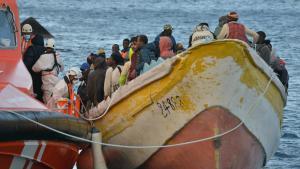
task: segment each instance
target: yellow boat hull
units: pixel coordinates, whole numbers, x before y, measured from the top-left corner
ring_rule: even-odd
[[[244,43],[240,41],[230,40],[223,40],[200,45],[189,49],[185,52],[172,58],[132,81],[127,85],[121,88],[114,94],[112,104],[108,112],[105,116],[94,123],[97,128],[102,132],[104,141],[108,143],[132,146],[163,145],[170,144],[174,135],[190,122],[194,118],[202,112],[216,106],[221,107],[229,111],[233,116],[237,117],[261,145],[265,156],[265,160],[268,160],[276,150],[279,142],[283,110],[286,100],[286,96],[284,88],[271,69],[256,53]],[[105,147],[105,151],[116,150],[120,152],[124,158],[120,164],[121,168],[136,168],[144,163],[160,149],[159,147],[139,149],[115,148]]]

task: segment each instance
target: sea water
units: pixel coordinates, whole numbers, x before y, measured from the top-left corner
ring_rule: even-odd
[[[285,59],[290,76],[289,91],[287,106],[285,107],[281,138],[278,150],[268,163],[266,168],[271,169],[300,169],[300,121],[300,113],[299,109],[300,105],[300,78],[299,74],[300,64],[300,0],[240,0],[236,1],[230,0],[211,0],[207,1],[187,0],[182,1],[178,0],[108,0],[110,1],[102,0],[49,0],[45,1],[37,0],[18,0],[20,11],[21,21],[30,16],[34,17],[41,23],[55,36],[59,53],[60,52],[67,67],[77,66],[86,61],[86,56],[92,52],[96,52],[99,47],[104,47],[108,56],[111,52],[111,48],[112,44],[118,44],[122,47],[122,40],[138,34],[146,34],[151,42],[158,33],[162,32],[163,25],[169,23],[174,27],[174,35],[177,41],[182,43],[187,47],[189,36],[192,32],[195,26],[201,22],[207,22],[213,31],[218,22],[218,17],[224,15],[230,11],[237,11],[240,17],[240,21],[255,31],[265,31],[268,39],[272,41],[273,47],[277,49],[279,56]]]

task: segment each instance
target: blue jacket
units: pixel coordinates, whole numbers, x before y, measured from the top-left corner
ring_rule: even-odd
[[[155,54],[156,47],[154,43],[151,43],[147,44],[140,49],[138,53],[137,63],[136,68],[137,75],[140,75],[140,71],[141,72],[143,68],[145,63],[146,63],[150,64],[151,60],[157,60],[157,58]]]

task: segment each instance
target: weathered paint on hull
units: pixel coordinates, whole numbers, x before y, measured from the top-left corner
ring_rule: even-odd
[[[173,58],[167,60],[160,65],[132,81],[127,85],[119,89],[106,116],[95,122],[95,126],[102,131],[104,141],[110,143],[115,144],[141,146],[153,145],[158,146],[164,145],[179,131],[188,124],[193,119],[209,108],[217,106],[226,108],[236,117],[244,123],[243,128],[248,130],[247,134],[254,136],[257,140],[256,144],[262,144],[260,151],[263,151],[264,157],[257,155],[261,159],[257,162],[258,166],[262,166],[262,161],[267,160],[274,154],[279,142],[283,109],[286,99],[286,94],[282,85],[270,67],[250,48],[245,44],[239,41],[228,40],[230,41],[217,41],[197,46]],[[161,149],[157,147],[153,148],[130,149],[118,148],[105,148],[106,150],[111,149],[117,150],[122,158],[117,158],[118,164],[125,169],[133,169],[142,165]],[[238,135],[232,138],[233,143],[244,139],[244,135]],[[244,149],[236,153],[249,152],[249,147],[242,146]],[[229,160],[233,163],[234,155]],[[213,129],[208,127],[208,131]],[[212,121],[208,123],[216,123]]]
[[[244,125],[239,127],[239,128],[232,132],[215,140],[208,141],[172,148],[163,148],[158,151],[138,169],[258,169],[262,168],[265,157],[263,148],[254,136],[248,131]],[[171,139],[168,142],[168,144],[180,143],[192,140],[196,140],[200,138],[204,138],[216,135],[217,134],[223,133],[233,128],[239,124],[240,120],[232,115],[231,113],[224,109],[216,107],[204,111],[198,115],[182,129]]]

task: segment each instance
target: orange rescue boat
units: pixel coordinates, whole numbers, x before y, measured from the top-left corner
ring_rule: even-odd
[[[85,144],[58,134],[31,122],[28,120],[36,121],[61,131],[83,138],[90,139],[90,127],[88,123],[77,118],[57,112],[52,112],[44,105],[31,96],[32,84],[32,80],[30,75],[22,61],[21,44],[20,24],[17,4],[15,0],[0,0],[0,91],[0,122],[1,126],[0,137],[0,163],[2,169],[7,169],[11,168],[16,169],[22,168],[47,169],[63,169],[72,168],[77,160],[78,154],[80,149]]]

